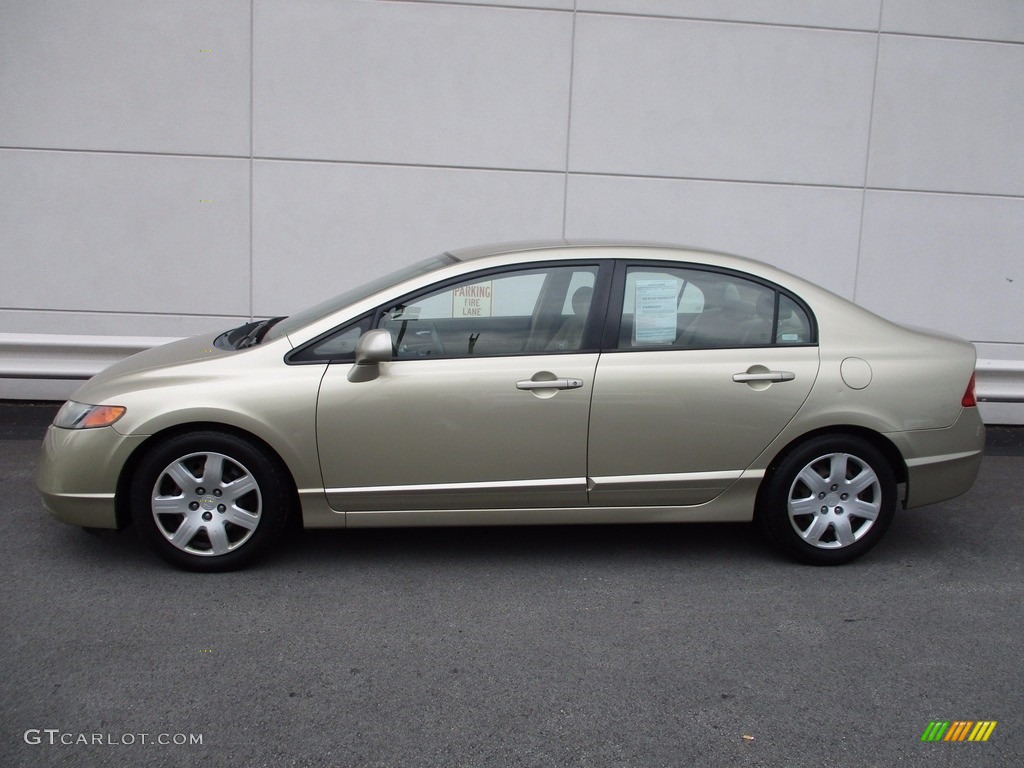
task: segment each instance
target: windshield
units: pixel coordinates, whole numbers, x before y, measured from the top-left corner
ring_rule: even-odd
[[[428,273],[459,261],[447,252],[416,263],[352,289],[314,306],[283,319],[272,326],[265,336],[266,342],[279,338],[389,287],[414,277]]]

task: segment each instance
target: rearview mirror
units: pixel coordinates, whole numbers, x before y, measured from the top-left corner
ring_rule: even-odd
[[[361,382],[373,380],[379,375],[379,364],[383,362],[390,362],[392,358],[392,338],[389,331],[381,329],[368,331],[359,338],[355,347],[355,364],[349,372],[347,377],[350,382]]]

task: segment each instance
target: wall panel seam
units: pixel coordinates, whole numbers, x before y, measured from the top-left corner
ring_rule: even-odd
[[[239,155],[175,152],[164,152],[149,150],[121,150],[63,147],[28,146],[0,145],[0,151],[35,152],[47,152],[69,154],[86,154],[174,158],[197,159],[216,159],[245,160],[249,159],[250,155]]]
[[[1015,46],[1024,46],[1024,41],[1010,40],[984,36],[963,36],[889,29],[882,29],[882,15],[880,11],[877,28],[838,25],[806,24],[738,19],[635,12],[616,10],[577,9],[578,0],[573,0],[573,8],[546,8],[517,4],[513,2],[483,5],[471,2],[424,0],[385,0],[391,3],[443,7],[447,6],[483,9],[503,9],[537,11],[551,13],[569,13],[596,16],[641,19],[673,20],[702,23],[743,25],[748,26],[863,33],[944,40],[1001,44]]]
[[[253,316],[255,296],[254,207],[254,93],[255,85],[254,78],[255,40],[254,31],[255,27],[254,12],[255,0],[250,0],[249,9],[250,17],[249,40],[249,129],[249,156],[248,168],[249,174],[248,199],[249,273],[248,309],[250,320]]]
[[[405,169],[440,170],[474,172],[543,175],[563,177],[567,172],[563,169],[537,168],[514,168],[495,166],[454,165],[419,163],[394,163],[360,160],[342,160],[264,156],[188,154],[109,150],[61,149],[41,147],[22,147],[0,146],[0,151],[78,154],[97,154],[127,157],[175,157],[205,160],[241,160],[254,163],[262,162],[335,165],[343,166]],[[884,192],[914,194],[975,197],[1016,200],[1024,199],[1024,194],[927,188],[897,187],[802,181],[782,181],[752,178],[729,178],[651,174],[594,170],[588,171],[572,170],[568,176],[618,178],[639,180],[680,181],[725,184],[735,184]]]
[[[861,207],[854,270],[852,293],[852,301],[857,302],[863,241],[865,225],[866,203],[868,187],[875,108],[878,81],[879,63],[881,44],[881,28],[884,9],[884,0],[879,0],[878,31],[876,35],[871,92],[868,119],[868,129],[865,150],[862,195],[861,193]]]
[[[568,211],[568,202],[570,170],[571,141],[573,98],[573,90],[575,75],[574,71],[575,63],[577,21],[576,6],[577,0],[573,0],[573,11],[570,42],[570,60],[568,78],[567,111],[565,149],[565,159],[563,185],[563,203],[561,237],[566,238]]]
[[[1020,47],[1024,46],[1024,41],[1000,40],[991,38],[973,37],[905,32],[902,31],[882,30],[880,34],[887,37],[899,37],[945,41],[1000,45],[1015,47]]]
[[[807,30],[845,33],[874,34],[875,30],[868,27],[848,27],[761,21],[742,19],[731,19],[704,17],[682,16],[676,16],[665,14],[630,13],[623,11],[604,11],[587,9],[579,11],[580,14],[598,17],[614,17],[634,19],[649,19],[663,21],[677,21],[706,24],[718,24],[786,29]]]
[[[441,1],[437,0],[375,0],[379,2],[388,2],[394,4],[420,5],[431,7],[442,7],[449,6],[481,9],[520,10],[556,13],[569,13],[574,12],[574,8],[547,8],[524,4],[508,3],[493,3],[483,4],[472,2],[460,2],[456,0]]]

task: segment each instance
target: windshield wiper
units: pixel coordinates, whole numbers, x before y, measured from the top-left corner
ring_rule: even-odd
[[[238,350],[245,349],[258,344],[273,325],[283,319],[284,316],[272,318],[256,323],[253,327],[237,344],[235,348]]]

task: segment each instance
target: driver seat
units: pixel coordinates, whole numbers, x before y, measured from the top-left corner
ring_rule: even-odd
[[[594,288],[587,286],[582,286],[575,291],[571,300],[573,312],[565,321],[548,343],[545,349],[549,351],[578,350],[581,344],[583,331],[589,311]]]

